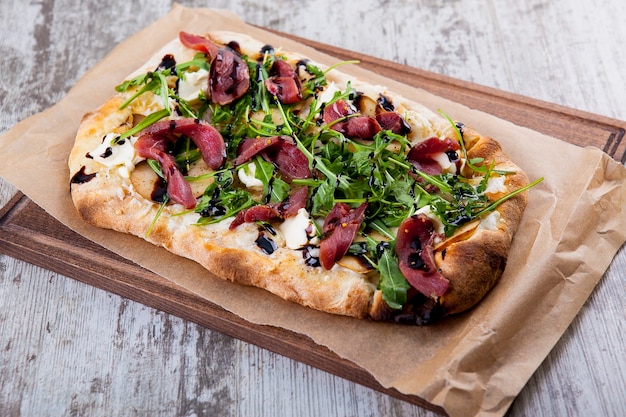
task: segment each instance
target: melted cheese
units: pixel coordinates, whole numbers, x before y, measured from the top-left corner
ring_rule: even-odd
[[[501,214],[497,211],[493,211],[488,215],[481,219],[480,223],[477,230],[487,230],[494,231],[498,230],[498,226],[502,221]]]
[[[179,79],[178,90],[178,96],[183,99],[193,104],[198,100],[200,92],[206,88],[208,84],[208,78],[209,72],[200,68],[198,71],[186,73],[184,79]]]
[[[497,193],[506,192],[505,179],[507,178],[504,176],[497,176],[495,177],[490,177],[487,183],[487,186],[485,190],[485,193]]]
[[[326,103],[330,102],[333,98],[336,92],[340,92],[341,91],[337,86],[334,81],[330,82],[320,95],[319,94],[318,101],[320,103]]]
[[[408,136],[413,144],[429,138],[433,136],[437,136],[437,133],[433,126],[428,118],[421,114],[415,111],[410,110],[405,112],[403,116],[406,122],[410,124],[411,128],[411,131]]]
[[[243,184],[248,188],[254,190],[263,190],[263,182],[255,177],[256,171],[256,166],[253,162],[237,170],[238,177]]]
[[[307,230],[312,226],[311,220],[309,214],[305,208],[300,208],[296,216],[286,218],[278,227],[278,229],[283,236],[286,246],[291,249],[298,249],[306,245],[310,242]]]
[[[129,178],[132,171],[136,165],[144,159],[136,155],[134,144],[137,139],[134,135],[115,144],[111,142],[118,136],[113,133],[108,133],[103,139],[102,143],[95,149],[89,153],[93,160],[109,168],[119,167],[119,174],[125,178]]]
[[[434,160],[441,166],[444,173],[449,173],[456,174],[457,172],[456,163],[450,161],[449,156],[444,152],[440,152],[431,156],[433,160]]]

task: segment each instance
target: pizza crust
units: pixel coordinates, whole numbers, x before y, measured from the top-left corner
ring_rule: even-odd
[[[126,97],[119,93],[83,119],[68,161],[71,176],[81,172],[96,175],[90,181],[71,183],[71,196],[79,215],[87,222],[96,226],[138,236],[175,254],[196,261],[208,270],[207,279],[217,277],[242,284],[263,288],[284,299],[325,312],[375,320],[389,320],[399,313],[388,307],[382,299],[375,275],[358,273],[336,264],[330,271],[305,265],[302,251],[280,247],[268,257],[254,242],[261,232],[255,223],[243,224],[233,231],[227,229],[232,218],[213,225],[197,227],[198,214],[181,214],[183,207],[169,203],[158,217],[159,205],[137,191],[131,179],[118,167],[105,167],[87,155],[102,143],[104,136],[111,132],[121,133],[132,126],[137,113],[147,113],[151,110],[149,101],[119,109]],[[487,228],[478,226],[456,241],[452,240],[435,251],[436,265],[450,282],[450,288],[437,302],[438,315],[454,314],[471,308],[493,287],[503,272],[513,236],[520,222],[527,200],[525,191],[497,207],[497,220]],[[384,93],[412,126],[410,140],[417,142],[433,135],[454,137],[454,132],[446,119],[427,109],[379,86],[373,86],[333,70],[327,77],[338,85],[350,79],[356,89]],[[464,128],[464,138],[469,158],[482,157],[489,163],[493,160],[498,168],[513,171],[494,195],[494,199],[527,184],[527,177],[505,154],[496,140],[481,136],[470,128]],[[225,44],[235,40],[242,51],[259,51],[264,44],[245,35],[221,32],[208,35],[215,41]],[[153,68],[164,52],[183,49],[175,40],[158,53],[145,68]],[[291,62],[303,59],[297,54],[286,54]]]

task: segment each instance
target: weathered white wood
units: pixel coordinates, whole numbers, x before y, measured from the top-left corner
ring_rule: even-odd
[[[432,416],[430,412],[226,336],[34,266],[0,255],[0,415],[312,415],[349,415]],[[619,119],[626,119],[626,50],[620,44],[626,36],[626,4],[620,0],[578,2],[529,0],[524,2],[482,1],[380,1],[340,2],[329,0],[302,2],[283,0],[216,0],[207,6],[231,9],[248,22],[474,82]],[[0,3],[0,56],[3,71],[0,80],[0,132],[57,102],[88,68],[95,64],[117,43],[167,12],[172,4],[167,0],[107,1],[52,0],[29,3],[7,0]],[[626,251],[622,248],[605,277],[574,322],[516,400],[509,416],[626,415],[626,323],[624,273],[626,266]],[[16,189],[0,179],[0,205],[5,205]],[[207,7],[206,2],[182,1],[183,5]]]

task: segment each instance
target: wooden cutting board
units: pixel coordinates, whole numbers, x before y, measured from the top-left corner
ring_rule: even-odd
[[[6,206],[0,209],[0,252],[56,272],[229,335],[390,395],[443,414],[443,410],[417,397],[404,395],[394,389],[384,388],[367,372],[323,347],[316,344],[308,337],[279,328],[252,324],[161,277],[152,273],[82,237],[55,220],[24,195],[18,193]],[[580,146],[593,145],[603,150],[622,163],[626,162],[625,122],[591,114],[485,87],[330,46],[279,33],[340,59],[361,61],[361,66],[403,83],[423,89],[440,96]]]

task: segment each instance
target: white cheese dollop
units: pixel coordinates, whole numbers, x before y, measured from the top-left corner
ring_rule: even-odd
[[[114,133],[110,133],[105,135],[101,144],[95,149],[89,153],[93,160],[109,168],[120,167],[120,174],[127,179],[131,172],[134,168],[136,164],[144,159],[136,155],[134,144],[138,137],[131,136],[123,140],[113,143],[113,141],[118,135]]]
[[[334,81],[330,82],[320,95],[318,97],[318,103],[326,103],[330,102],[333,98],[336,92],[342,91],[337,87],[337,86]]]
[[[197,71],[185,73],[184,79],[180,78],[178,85],[178,96],[183,99],[191,103],[193,103],[198,100],[200,92],[201,91],[207,88],[209,72],[199,68]]]
[[[485,193],[497,193],[504,192],[506,191],[505,180],[505,176],[496,176],[494,177],[490,177],[487,183],[487,186],[485,190]]]
[[[298,249],[307,245],[310,241],[307,230],[309,230],[312,224],[310,216],[306,209],[300,208],[296,216],[286,218],[278,227],[278,229],[283,236],[286,246],[290,249]]]
[[[263,190],[263,182],[255,177],[256,171],[256,165],[253,163],[251,163],[237,170],[238,177],[243,184],[248,188],[254,190]]]
[[[479,226],[478,225],[478,230],[485,230],[496,231],[498,228],[498,224],[502,221],[500,213],[497,211],[493,211],[488,215],[481,219]]]
[[[444,173],[449,173],[456,174],[457,172],[456,163],[450,161],[449,156],[444,152],[440,152],[431,156],[433,160],[434,160],[441,166]]]
[[[409,110],[404,113],[403,118],[404,116],[405,121],[411,126],[411,131],[408,135],[412,143],[417,143],[423,140],[425,140],[433,136],[438,135],[434,127],[428,118],[421,114],[415,111]]]

